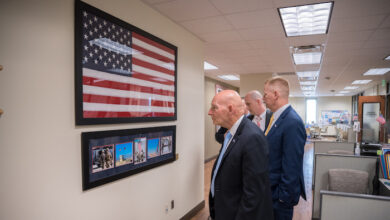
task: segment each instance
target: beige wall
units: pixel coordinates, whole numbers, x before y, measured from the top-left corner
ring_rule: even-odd
[[[215,131],[216,133],[215,126],[211,119],[208,115],[208,110],[210,109],[211,103],[212,100],[215,94],[215,85],[218,84],[222,85],[229,89],[232,89],[237,91],[239,89],[234,87],[212,79],[211,79],[207,77],[204,78],[205,82],[204,106],[205,116],[205,150],[204,152],[205,160],[212,158],[218,155],[221,146],[215,139]]]
[[[37,0],[35,1],[1,1],[0,6],[0,28],[1,32],[0,45],[0,64],[4,66],[4,70],[0,72],[0,106],[5,112],[0,118],[0,144],[1,148],[0,161],[0,219],[12,220],[17,219],[44,220],[112,219],[163,220],[178,219],[203,200],[204,166],[204,121],[199,119],[204,118],[204,97],[203,46],[201,41],[165,17],[138,1],[110,0],[112,1],[88,0],[89,3],[113,15],[178,46],[178,88],[177,92],[178,114],[178,121],[109,125],[75,126],[74,73],[74,0]],[[176,145],[180,160],[83,192],[82,187],[80,132],[89,131],[151,127],[165,125],[177,125]],[[165,206],[175,199],[175,208],[166,214]]]
[[[264,85],[265,81],[270,78],[272,77],[272,73],[266,73],[262,74],[246,74],[240,75],[240,94],[241,96],[245,96],[249,91],[253,90],[257,90],[261,92],[263,95]]]

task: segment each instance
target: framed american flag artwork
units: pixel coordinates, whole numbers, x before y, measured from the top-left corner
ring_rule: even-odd
[[[127,123],[132,122],[165,121],[177,120],[176,100],[177,88],[177,47],[132,25],[125,22],[81,1],[76,1],[75,38],[75,91],[76,125]]]

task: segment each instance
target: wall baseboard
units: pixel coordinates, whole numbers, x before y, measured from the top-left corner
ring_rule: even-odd
[[[205,200],[204,200],[201,202],[196,206],[192,209],[186,214],[181,218],[179,219],[182,220],[189,220],[194,216],[201,210],[205,207]]]

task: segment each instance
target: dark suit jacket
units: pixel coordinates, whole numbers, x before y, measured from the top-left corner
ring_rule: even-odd
[[[214,186],[215,192],[214,199],[209,193],[209,204],[210,216],[216,220],[261,220],[273,219],[272,203],[268,172],[268,146],[264,135],[257,126],[244,116],[223,157],[216,177]],[[213,176],[216,164],[215,162],[211,176]]]
[[[270,130],[267,136],[268,143],[270,151],[269,158],[270,179],[273,201],[282,201],[286,207],[292,207],[298,203],[300,195],[305,199],[306,199],[303,174],[303,163],[304,147],[306,140],[306,133],[304,125],[300,117],[290,105],[281,115]]]

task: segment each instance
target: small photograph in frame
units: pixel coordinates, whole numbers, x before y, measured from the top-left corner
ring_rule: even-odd
[[[127,142],[129,143],[124,143],[116,144],[115,147],[116,158],[115,159],[115,165],[116,167],[124,165],[133,163],[133,142]]]
[[[113,145],[107,145],[105,146],[97,146],[92,148],[92,173],[94,173],[113,168],[114,167],[113,152]]]
[[[134,158],[134,164],[138,164],[141,163],[146,162],[146,138],[144,137],[142,138],[138,138],[134,140],[134,153],[135,151]]]
[[[161,155],[167,154],[172,152],[172,136],[164,136],[166,137],[161,137]]]
[[[159,138],[155,138],[153,139],[148,139],[147,144],[148,159],[151,158],[155,157],[160,155],[160,140]]]

